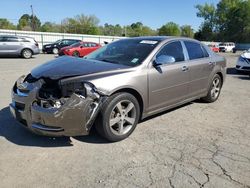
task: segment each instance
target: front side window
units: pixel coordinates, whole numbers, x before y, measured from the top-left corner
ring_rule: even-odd
[[[73,40],[69,40],[68,42],[67,40],[67,45],[71,45],[77,42],[78,41]]]
[[[201,46],[202,45],[196,42],[188,41],[186,41],[184,42],[188,52],[189,58],[191,60],[198,59],[206,57]]]
[[[109,44],[101,48],[100,48],[89,55],[84,57],[87,59],[93,59],[112,63],[117,64],[121,64],[133,67],[136,66],[140,65],[148,56],[152,51],[157,46],[159,42],[158,40],[154,40],[132,39],[124,39]]]
[[[156,58],[162,55],[164,55],[171,56],[175,58],[175,62],[185,61],[184,60],[184,55],[182,46],[181,42],[177,41],[178,42],[172,42],[163,47],[157,55]]]
[[[78,42],[79,43],[75,43],[69,46],[73,47],[78,47],[82,45],[82,43]]]
[[[68,45],[69,43],[69,41],[67,40],[63,40],[61,43],[64,45]]]

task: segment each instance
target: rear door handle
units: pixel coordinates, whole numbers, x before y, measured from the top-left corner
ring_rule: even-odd
[[[184,72],[189,70],[190,69],[186,66],[183,66],[182,68],[182,72],[183,70]]]

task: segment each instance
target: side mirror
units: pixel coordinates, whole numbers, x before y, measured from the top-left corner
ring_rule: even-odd
[[[80,46],[80,48],[83,48],[83,46]]]
[[[157,66],[165,64],[170,64],[175,62],[175,58],[172,56],[164,55],[160,55],[162,56],[157,57],[154,62],[154,65]]]

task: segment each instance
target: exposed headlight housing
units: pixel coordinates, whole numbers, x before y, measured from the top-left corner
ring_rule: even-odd
[[[61,88],[61,92],[63,97],[69,97],[74,93],[78,95],[80,95],[86,98],[86,97],[90,97],[94,99],[96,99],[100,97],[100,96],[97,91],[94,85],[88,82],[73,82],[65,84],[64,84],[60,86]]]

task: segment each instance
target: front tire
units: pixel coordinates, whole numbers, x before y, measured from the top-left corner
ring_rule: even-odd
[[[33,55],[31,50],[29,49],[24,49],[21,54],[23,58],[28,59],[30,59],[32,56]]]
[[[139,104],[136,98],[132,95],[128,93],[117,93],[112,96],[105,101],[96,122],[96,128],[99,134],[103,137],[112,142],[114,142],[122,140],[128,137],[134,130],[139,120],[140,114],[140,109]]]
[[[74,51],[72,54],[72,56],[76,57],[80,57],[80,53],[78,51]]]
[[[58,54],[59,53],[59,49],[57,48],[53,48],[52,51],[53,54]]]
[[[202,98],[202,100],[208,103],[211,103],[216,101],[219,97],[221,91],[222,85],[222,81],[221,77],[217,74],[213,77],[211,85],[210,86],[208,93],[206,97]]]

